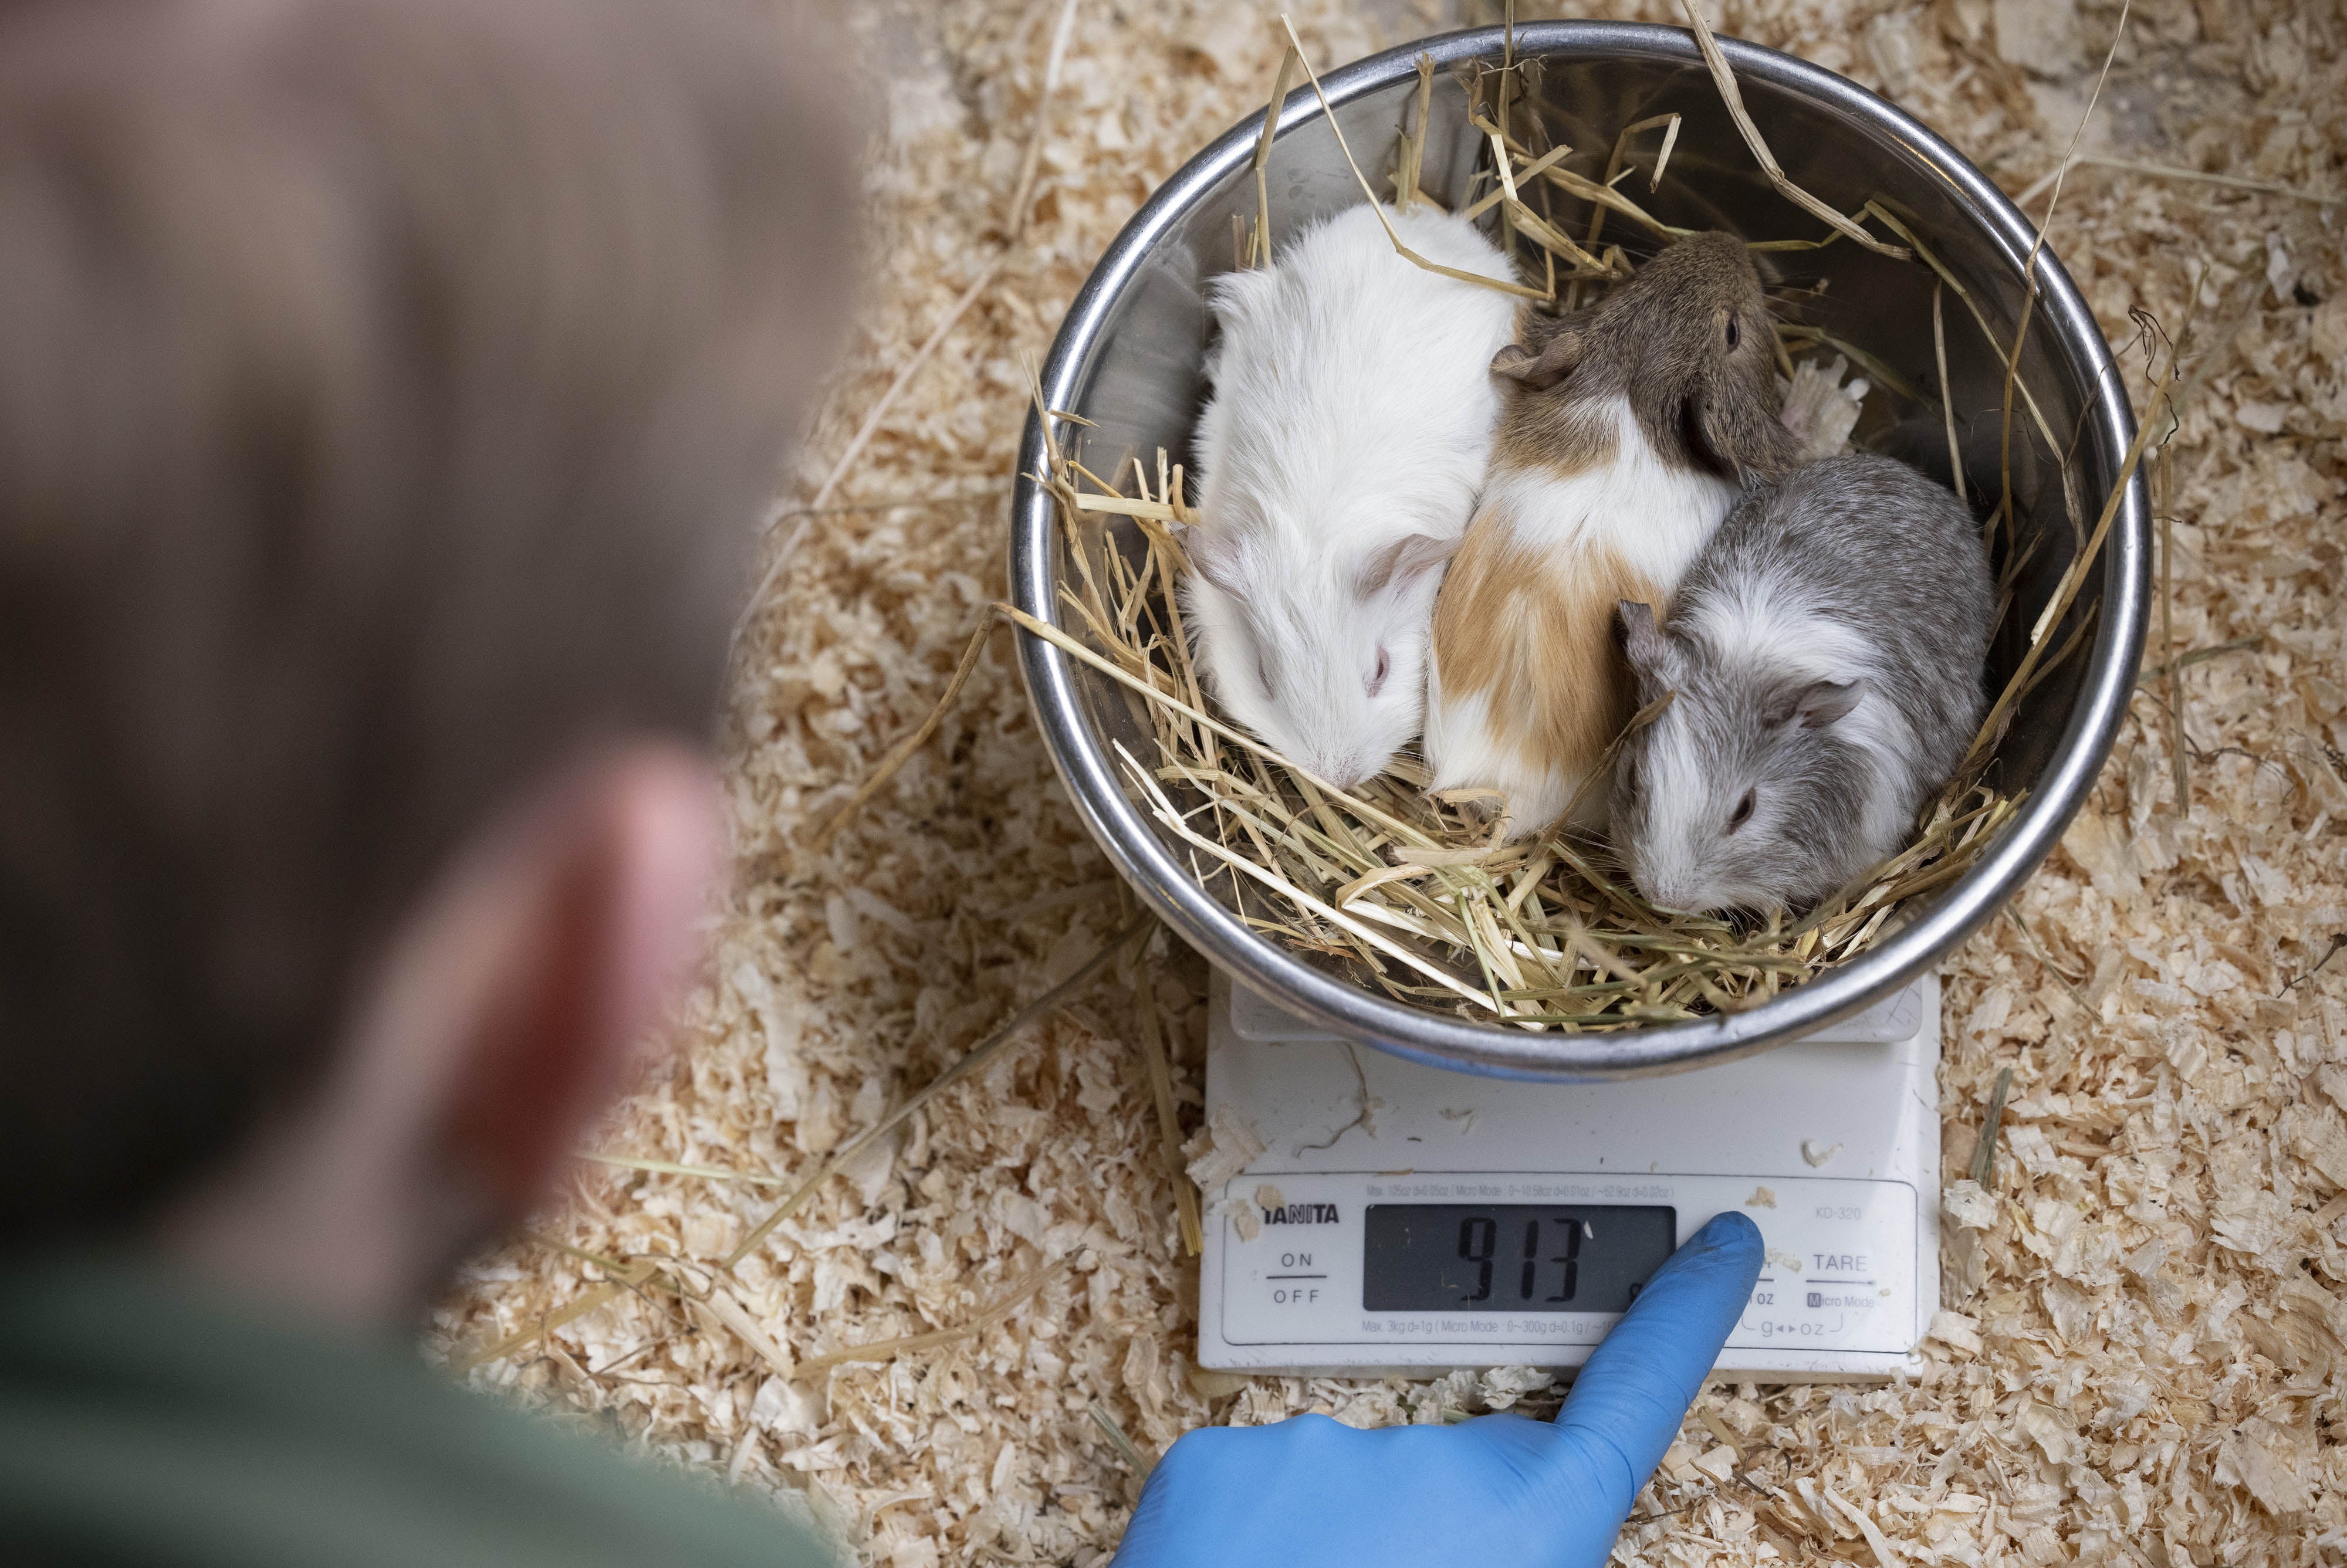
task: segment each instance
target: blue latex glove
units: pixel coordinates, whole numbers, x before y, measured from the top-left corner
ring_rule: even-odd
[[[1180,1438],[1151,1475],[1112,1568],[1597,1568],[1607,1557],[1635,1496],[1662,1458],[1751,1294],[1765,1254],[1758,1227],[1739,1213],[1716,1216],[1662,1267],[1583,1368],[1553,1424],[1500,1413],[1450,1425],[1355,1430],[1326,1417],[1307,1415],[1266,1427],[1200,1429]]]

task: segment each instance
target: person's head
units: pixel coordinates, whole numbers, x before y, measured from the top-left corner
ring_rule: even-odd
[[[704,749],[751,529],[844,310],[852,168],[833,66],[783,0],[7,0],[0,5],[0,1245],[157,1231],[231,1273],[309,1272],[315,1300],[364,1313],[423,1286],[449,1247],[527,1204],[611,1086],[684,960],[722,835]]]

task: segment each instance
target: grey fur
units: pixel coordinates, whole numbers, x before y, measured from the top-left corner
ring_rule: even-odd
[[[1614,396],[1625,399],[1647,440],[1665,461],[1679,468],[1712,472],[1746,487],[1777,481],[1795,464],[1799,441],[1780,421],[1771,324],[1760,280],[1741,241],[1723,232],[1690,234],[1665,248],[1594,306],[1554,319],[1526,310],[1519,328],[1524,342],[1501,350],[1491,368],[1522,384],[1509,401],[1499,440],[1502,452],[1520,465],[1545,462],[1572,472],[1603,459],[1613,439],[1611,426],[1590,420],[1590,411]]]
[[[1675,691],[1672,705],[1623,744],[1611,790],[1615,844],[1641,890],[1661,907],[1763,909],[1809,906],[1865,873],[1905,844],[1921,806],[1947,784],[1978,729],[1994,596],[1990,566],[1976,522],[1950,491],[1891,459],[1860,454],[1816,463],[1737,506],[1696,560],[1660,629],[1646,606],[1624,603],[1618,623],[1642,705]],[[1761,603],[1809,631],[1754,632],[1784,622],[1737,612]],[[1748,820],[1735,820],[1748,790],[1753,803]]]

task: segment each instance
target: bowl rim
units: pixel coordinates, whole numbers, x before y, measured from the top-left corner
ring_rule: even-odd
[[[1231,977],[1292,1014],[1356,1042],[1434,1066],[1490,1076],[1566,1081],[1649,1076],[1731,1061],[1814,1033],[1891,994],[1965,940],[1995,914],[2051,850],[2091,791],[2124,715],[2147,626],[2149,575],[2147,509],[2140,471],[2132,476],[2104,550],[2102,605],[2083,684],[2048,767],[2003,836],[1924,913],[1854,959],[1747,1012],[1597,1034],[1524,1031],[1409,1008],[1307,965],[1244,926],[1174,858],[1123,790],[1086,726],[1068,655],[1044,639],[1017,631],[1030,704],[1064,790],[1112,864],[1167,926]],[[1048,407],[1071,407],[1079,372],[1156,245],[1201,198],[1251,159],[1265,117],[1258,109],[1191,159],[1148,199],[1104,252],[1067,312],[1039,378]],[[1943,179],[2019,273],[2035,231],[2003,191],[1935,132],[1870,90],[1824,67],[1738,38],[1718,40],[1737,77],[1785,88],[1868,123]],[[2086,452],[2097,465],[2116,466],[2135,436],[2134,411],[2098,325],[2049,245],[2038,254],[2040,330],[2090,398]],[[1028,414],[1010,507],[1010,577],[1013,601],[1027,613],[1056,624],[1057,514],[1037,478],[1045,459],[1040,418]],[[1624,57],[1700,67],[1703,59],[1690,30],[1651,24],[1563,21],[1516,24],[1518,54]],[[1499,53],[1507,29],[1493,26],[1409,42],[1322,76],[1328,102],[1340,105],[1415,77],[1418,58],[1431,55],[1438,67]],[[1283,102],[1276,136],[1286,137],[1322,117],[1308,82]]]

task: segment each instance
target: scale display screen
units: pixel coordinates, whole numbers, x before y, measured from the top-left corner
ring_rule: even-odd
[[[1676,1212],[1672,1206],[1531,1204],[1374,1204],[1366,1206],[1362,1308],[1369,1311],[1622,1312],[1676,1248]]]

